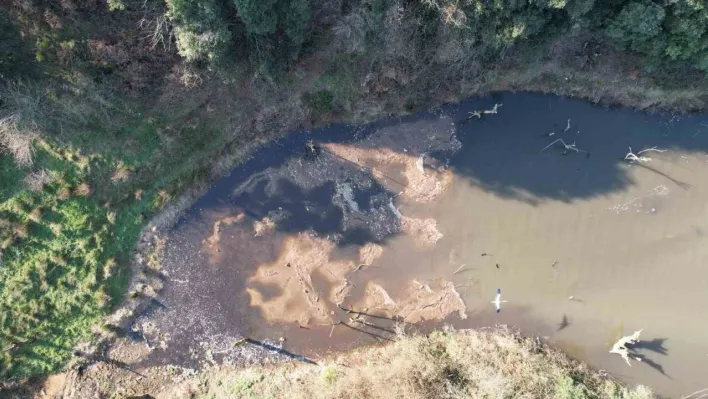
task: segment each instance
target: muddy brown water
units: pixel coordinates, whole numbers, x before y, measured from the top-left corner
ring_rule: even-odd
[[[163,262],[167,288],[133,328],[155,348],[140,364],[177,364],[194,367],[211,362],[243,363],[295,358],[316,361],[328,353],[392,340],[399,331],[427,330],[449,324],[459,327],[479,327],[506,324],[540,336],[579,359],[631,383],[645,383],[662,395],[679,396],[705,387],[708,368],[708,142],[708,117],[642,113],[627,109],[605,109],[583,101],[535,94],[502,94],[442,108],[433,113],[361,126],[338,125],[313,132],[298,132],[259,151],[254,158],[217,183],[172,230]],[[644,359],[629,366],[618,356],[607,353],[614,340],[644,328],[634,352]],[[640,155],[651,159],[639,163],[623,160],[630,147],[636,152],[657,147]],[[505,301],[498,315],[490,302],[500,287]],[[491,110],[498,103],[497,113],[469,118],[471,110]],[[543,149],[558,139],[578,150],[565,149],[561,142]],[[234,345],[243,336],[253,341]]]

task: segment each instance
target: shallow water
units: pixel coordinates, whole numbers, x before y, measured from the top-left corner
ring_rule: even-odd
[[[626,109],[604,109],[583,101],[533,94],[501,94],[492,98],[469,101],[420,116],[381,122],[366,127],[339,125],[313,132],[298,132],[258,152],[253,159],[216,184],[172,230],[163,262],[168,279],[160,303],[136,322],[139,331],[147,322],[158,328],[142,332],[147,339],[166,341],[166,348],[152,351],[143,364],[177,363],[192,366],[210,360],[231,362],[256,361],[259,355],[233,344],[240,336],[284,348],[278,354],[316,359],[328,352],[392,339],[396,329],[429,329],[446,323],[463,328],[507,324],[543,337],[574,356],[631,383],[645,383],[661,394],[679,396],[704,387],[708,368],[708,258],[708,128],[702,124],[708,117],[642,113]],[[643,328],[642,339],[634,350],[645,358],[629,367],[619,356],[607,352],[617,338]],[[635,153],[653,146],[660,150],[642,153],[652,160],[634,164],[623,159],[631,146]],[[499,287],[506,301],[497,315],[490,301]],[[490,110],[495,103],[503,104],[496,114],[468,118],[470,110]],[[543,149],[558,138],[581,151],[564,150],[561,143]],[[261,230],[253,222],[273,221]],[[314,152],[307,151],[309,140],[316,146]]]

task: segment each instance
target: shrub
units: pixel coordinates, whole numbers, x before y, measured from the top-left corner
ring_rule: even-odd
[[[326,90],[321,90],[315,92],[307,93],[303,96],[303,100],[306,105],[315,113],[320,115],[325,114],[331,111],[333,107],[333,95],[330,91]]]

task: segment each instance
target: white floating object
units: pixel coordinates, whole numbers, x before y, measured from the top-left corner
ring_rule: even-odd
[[[501,299],[501,290],[499,287],[497,290],[497,293],[494,301],[490,302],[495,305],[496,311],[498,314],[501,310],[501,303],[508,302],[504,300],[503,302]]]

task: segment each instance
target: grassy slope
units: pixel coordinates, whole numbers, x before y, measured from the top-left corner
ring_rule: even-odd
[[[208,372],[178,387],[169,389],[157,397],[166,399],[192,397],[201,399],[244,398],[275,398],[286,397],[294,399],[343,398],[494,398],[517,397],[570,399],[599,398],[648,399],[653,397],[650,390],[645,387],[626,388],[602,374],[568,358],[554,349],[541,345],[535,339],[522,337],[505,330],[489,331],[464,330],[455,332],[438,332],[425,337],[407,337],[387,346],[363,349],[346,354],[329,362],[318,365],[288,365],[240,370]]]
[[[2,258],[0,307],[3,311],[1,345],[4,349],[2,365],[7,376],[22,378],[40,376],[53,372],[64,363],[78,340],[90,337],[92,329],[122,297],[130,277],[127,267],[140,231],[150,215],[159,210],[172,195],[197,177],[205,154],[213,154],[215,146],[224,146],[219,140],[210,140],[208,128],[182,127],[171,132],[182,145],[165,152],[155,133],[157,123],[154,118],[136,119],[136,123],[116,131],[102,132],[103,141],[92,138],[87,144],[74,137],[75,146],[37,141],[33,168],[14,167],[9,155],[0,155],[2,186],[0,201],[0,239],[5,243]],[[31,190],[23,180],[34,171],[42,171],[49,177],[43,190]]]

